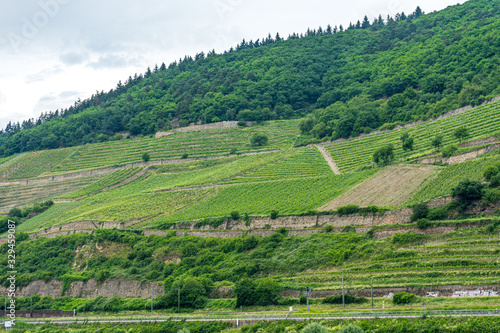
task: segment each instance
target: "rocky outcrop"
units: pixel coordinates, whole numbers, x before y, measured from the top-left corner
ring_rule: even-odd
[[[224,122],[218,122],[209,124],[199,125],[194,125],[185,127],[177,128],[172,131],[164,132],[157,132],[154,138],[159,138],[171,135],[175,132],[201,131],[204,130],[220,130],[230,128],[234,128],[238,127],[238,121],[226,121]]]
[[[130,281],[126,280],[110,279],[102,282],[98,282],[93,279],[86,281],[78,281],[72,282],[70,286],[63,295],[63,281],[51,280],[47,281],[39,280],[30,282],[27,286],[18,288],[16,292],[16,297],[24,297],[36,294],[43,296],[50,296],[55,297],[66,296],[86,298],[97,298],[98,296],[111,297],[115,296],[126,297],[133,297],[150,298],[153,291],[154,297],[165,294],[162,286],[156,283],[145,283],[138,281]],[[0,294],[7,294],[7,288],[0,286]]]

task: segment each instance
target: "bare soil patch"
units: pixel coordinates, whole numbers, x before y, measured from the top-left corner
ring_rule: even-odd
[[[328,210],[351,204],[362,206],[368,206],[372,205],[381,206],[397,206],[405,202],[417,189],[435,176],[441,168],[433,166],[405,166],[392,166],[385,168],[368,179],[351,188],[343,194],[318,209],[321,210]]]

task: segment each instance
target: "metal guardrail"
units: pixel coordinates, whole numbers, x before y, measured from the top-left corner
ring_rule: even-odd
[[[62,318],[38,318],[40,319],[20,318],[15,320],[33,324],[58,323],[74,323],[119,322],[158,322],[170,320],[175,321],[230,321],[261,320],[280,320],[293,319],[297,320],[312,319],[347,319],[380,318],[395,318],[412,317],[433,316],[452,316],[456,317],[465,316],[500,316],[500,310],[496,309],[478,309],[474,310],[440,310],[418,311],[381,311],[371,312],[323,313],[295,314],[291,313],[285,314],[241,314],[221,315],[177,316],[162,316],[120,317],[100,317],[88,318],[84,317]]]

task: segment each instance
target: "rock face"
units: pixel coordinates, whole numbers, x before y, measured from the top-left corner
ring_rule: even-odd
[[[50,296],[55,297],[66,296],[86,298],[96,298],[99,296],[110,297],[114,296],[127,297],[133,297],[150,298],[152,291],[154,297],[165,294],[162,286],[156,283],[145,283],[138,281],[130,281],[126,280],[110,279],[102,282],[98,282],[91,278],[87,282],[81,281],[72,282],[70,286],[63,295],[63,282],[55,280],[44,281],[42,280],[32,281],[28,286],[18,288],[16,292],[16,297],[25,297],[31,295],[37,294],[41,296]],[[0,294],[7,294],[7,289],[0,286]]]
[[[186,132],[191,131],[214,130],[218,130],[230,128],[237,128],[238,126],[238,122],[236,121],[228,121],[224,122],[220,122],[208,124],[200,125],[194,125],[186,127],[177,128],[172,131],[166,132],[157,132],[155,136],[155,138],[159,138],[174,134],[174,132]]]

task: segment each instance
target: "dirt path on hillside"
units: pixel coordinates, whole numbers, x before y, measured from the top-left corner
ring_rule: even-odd
[[[372,205],[381,206],[397,206],[403,203],[421,186],[437,175],[440,170],[440,167],[430,166],[412,166],[405,165],[401,166],[394,166],[388,167],[366,180],[358,184],[323,206],[318,210],[329,210],[350,204],[354,204],[360,206],[368,206]]]
[[[319,151],[327,162],[331,169],[336,175],[340,175],[341,173],[338,167],[331,156],[329,152],[320,144],[316,144],[315,146]]]

